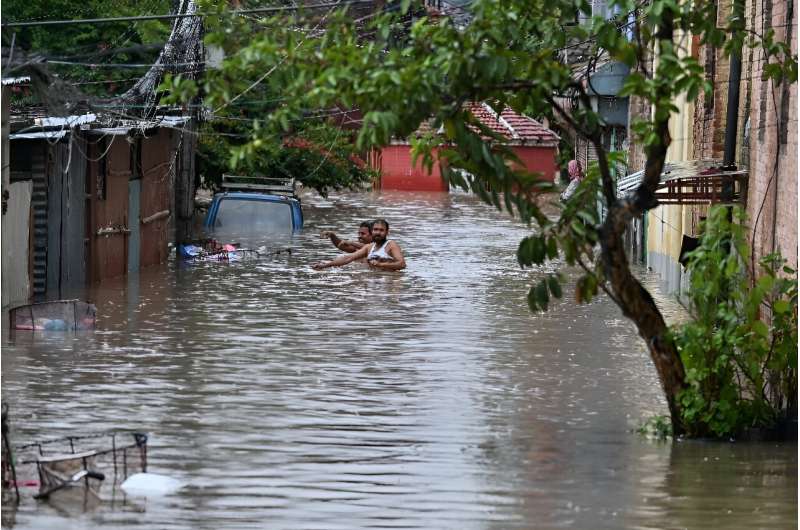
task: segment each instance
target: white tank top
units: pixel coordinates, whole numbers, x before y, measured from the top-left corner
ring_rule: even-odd
[[[367,261],[375,259],[379,261],[392,261],[395,259],[386,252],[386,248],[389,243],[389,240],[386,240],[380,248],[376,250],[375,248],[376,244],[372,242],[372,246],[369,253],[368,252]]]

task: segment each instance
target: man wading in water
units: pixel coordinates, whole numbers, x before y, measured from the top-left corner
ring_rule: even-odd
[[[322,238],[329,238],[334,246],[343,251],[349,253],[355,252],[364,246],[370,244],[372,241],[371,233],[372,221],[363,221],[359,227],[358,232],[357,241],[342,240],[332,231],[327,230],[320,233]]]
[[[388,222],[383,219],[373,221],[371,230],[372,244],[366,244],[355,252],[341,256],[331,261],[314,263],[312,267],[318,270],[326,268],[342,266],[357,260],[366,258],[368,265],[373,268],[384,270],[396,271],[404,269],[406,265],[404,257],[398,244],[387,239],[389,228]]]

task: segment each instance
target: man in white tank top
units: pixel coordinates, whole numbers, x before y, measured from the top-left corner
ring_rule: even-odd
[[[372,239],[372,244],[366,244],[355,252],[338,257],[330,261],[313,263],[312,267],[317,270],[332,267],[342,266],[357,260],[366,258],[367,262],[371,268],[382,270],[398,271],[404,269],[406,265],[402,251],[397,243],[388,239],[389,226],[387,221],[383,219],[378,219],[373,222],[371,231]]]

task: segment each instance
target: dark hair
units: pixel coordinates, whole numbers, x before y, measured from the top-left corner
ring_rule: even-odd
[[[376,224],[381,224],[385,226],[388,232],[389,228],[389,224],[385,219],[379,218],[372,221],[372,226],[374,226]]]
[[[371,231],[373,223],[373,221],[365,221],[361,223],[359,227],[364,227]]]

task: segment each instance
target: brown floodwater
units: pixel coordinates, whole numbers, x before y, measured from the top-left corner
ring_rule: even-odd
[[[108,282],[88,294],[98,307],[98,330],[88,333],[3,331],[2,399],[11,406],[13,442],[110,429],[144,430],[150,433],[149,470],[185,481],[185,488],[164,497],[128,497],[89,508],[33,500],[29,489],[18,508],[4,506],[3,527],[26,529],[76,528],[131,529],[345,529],[368,528],[784,529],[797,526],[797,444],[649,440],[632,432],[649,416],[667,413],[656,374],[636,330],[606,298],[578,307],[568,294],[546,314],[531,314],[525,304],[527,286],[543,271],[519,269],[514,252],[527,227],[466,194],[341,194],[304,200],[306,230],[289,240],[247,241],[293,251],[238,263],[167,264],[142,271],[137,277]],[[327,228],[353,238],[359,221],[380,216],[390,220],[390,235],[405,251],[409,269],[401,273],[376,273],[361,265],[315,272],[308,264],[339,252],[317,234]],[[656,280],[641,272],[670,319],[682,319],[681,306],[657,292]]]

